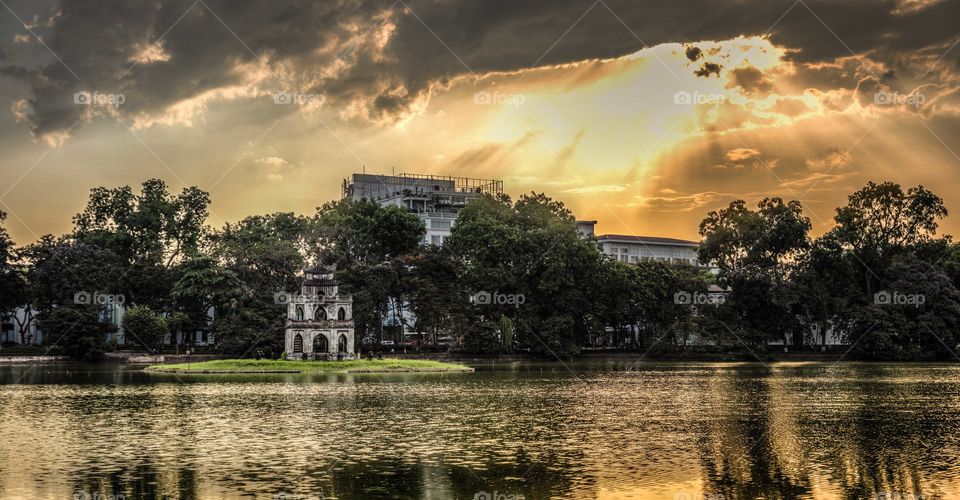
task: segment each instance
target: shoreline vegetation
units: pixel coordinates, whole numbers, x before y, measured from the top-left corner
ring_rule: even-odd
[[[195,186],[173,194],[160,179],[146,180],[137,195],[132,187],[94,188],[85,210],[75,216],[73,231],[18,247],[6,236],[0,211],[0,310],[10,316],[19,345],[36,343],[49,352],[88,362],[106,362],[122,349],[192,351],[239,358],[248,353],[278,353],[294,349],[284,343],[292,291],[304,289],[302,270],[315,265],[332,267],[338,287],[351,294],[356,350],[394,351],[400,346],[483,356],[526,354],[565,361],[597,348],[620,349],[656,358],[831,358],[808,351],[840,349],[837,359],[892,361],[955,360],[960,349],[960,244],[937,231],[948,212],[943,200],[922,186],[904,188],[894,182],[868,183],[837,208],[833,227],[816,236],[800,202],[774,197],[753,201],[737,200],[707,213],[700,225],[697,259],[661,256],[636,248],[602,247],[596,238],[579,232],[574,214],[562,202],[541,194],[480,196],[461,207],[443,245],[423,245],[427,229],[418,216],[404,208],[349,198],[329,202],[309,216],[285,212],[251,216],[217,230],[205,224],[210,196]]]
[[[145,371],[157,373],[195,374],[234,374],[285,373],[316,374],[325,373],[455,373],[474,372],[473,368],[461,364],[427,360],[410,360],[396,359],[374,360],[314,361],[257,360],[248,359],[224,359],[190,363],[150,365]]]

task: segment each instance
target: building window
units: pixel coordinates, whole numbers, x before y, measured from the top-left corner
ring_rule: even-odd
[[[338,321],[345,321],[346,319],[346,313],[344,308],[340,307],[337,314]]]
[[[347,339],[346,335],[342,334],[339,335],[338,344],[338,352],[347,352]]]
[[[447,230],[451,229],[451,222],[447,220],[431,220],[431,228],[439,230]]]
[[[293,353],[303,353],[303,341],[302,337],[299,333],[295,335],[293,342]]]
[[[302,306],[297,306],[295,310],[295,319],[298,321],[303,321],[304,319],[304,311]]]
[[[435,245],[436,246],[440,246],[443,244],[444,238],[443,236],[438,235],[435,235],[431,236],[431,244]]]
[[[320,333],[315,337],[314,342],[314,353],[326,353],[329,351],[328,344],[328,339],[324,334]]]
[[[323,306],[317,306],[315,313],[315,320],[319,321],[323,321],[327,319],[327,317],[325,309]]]

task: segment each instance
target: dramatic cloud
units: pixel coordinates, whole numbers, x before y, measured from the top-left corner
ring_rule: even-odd
[[[424,108],[433,93],[461,77],[627,55],[643,47],[636,34],[648,45],[681,40],[728,39],[740,34],[767,34],[775,44],[789,48],[789,58],[800,63],[832,64],[854,51],[863,67],[867,58],[897,74],[930,72],[929,80],[955,68],[956,58],[938,59],[956,36],[954,19],[960,18],[960,3],[911,0],[893,5],[864,0],[838,3],[825,0],[789,5],[757,0],[722,9],[699,2],[678,2],[651,8],[643,2],[610,1],[589,9],[580,1],[412,1],[397,4],[369,1],[319,2],[273,2],[125,0],[103,1],[93,8],[84,0],[64,0],[32,15],[39,21],[32,24],[56,56],[43,65],[8,64],[1,71],[30,85],[27,118],[32,131],[39,136],[67,131],[76,122],[111,113],[90,113],[74,105],[73,93],[86,90],[127,96],[113,116],[140,124],[189,122],[190,110],[200,112],[210,100],[266,98],[279,91],[321,95],[346,118],[393,121]],[[754,68],[739,68],[730,73],[731,83],[749,92],[769,93],[771,84]],[[701,76],[719,76],[723,62],[710,60],[694,71]],[[684,56],[693,62],[705,57],[700,47],[688,46]],[[1,50],[16,53],[23,44],[13,42]],[[292,106],[273,110],[280,115],[299,109]]]
[[[754,158],[760,155],[760,151],[755,149],[745,148],[737,148],[727,152],[726,157],[728,161],[736,162]]]
[[[305,213],[339,193],[339,179],[353,172],[419,172],[503,179],[512,195],[537,189],[561,199],[580,216],[599,219],[609,232],[641,232],[690,237],[702,213],[735,199],[773,195],[801,198],[822,231],[834,206],[867,180],[891,179],[906,184],[938,185],[946,199],[960,194],[954,178],[960,149],[960,47],[956,47],[960,2],[926,0],[765,2],[748,0],[720,8],[714,3],[611,0],[595,4],[576,1],[435,0],[375,1],[106,0],[94,6],[83,0],[8,0],[8,4],[43,42],[6,14],[0,20],[0,96],[3,100],[0,136],[6,154],[0,181],[19,186],[10,193],[11,212],[24,212],[15,202],[45,205],[23,216],[24,227],[56,218],[66,225],[92,185],[136,184],[152,176],[213,189],[214,215],[224,220],[256,211],[294,210]]]
[[[735,88],[739,87],[745,94],[754,94],[764,96],[770,93],[773,89],[773,85],[771,81],[766,78],[760,70],[752,66],[733,69],[729,74],[729,79],[728,88]]]

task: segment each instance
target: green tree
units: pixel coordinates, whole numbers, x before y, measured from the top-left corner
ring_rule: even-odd
[[[463,317],[467,303],[467,292],[459,281],[457,262],[453,258],[447,247],[423,246],[419,253],[404,261],[410,270],[406,280],[405,295],[416,318],[416,331],[430,334],[431,339],[434,343],[441,332],[453,332],[458,320]]]
[[[171,293],[175,309],[169,318],[178,317],[171,333],[177,339],[177,332],[193,332],[207,326],[209,319],[208,313],[212,308],[215,317],[226,312],[227,307],[243,298],[246,292],[245,285],[234,272],[212,258],[207,256],[198,256],[184,262],[178,269],[178,280],[174,283]]]
[[[810,220],[802,215],[802,205],[797,201],[784,202],[781,198],[766,198],[759,202],[757,211],[749,209],[743,200],[735,200],[725,209],[710,212],[700,225],[700,234],[703,239],[699,249],[699,261],[716,263],[723,276],[731,277],[743,273],[750,273],[757,269],[767,269],[790,260],[809,246],[807,234],[811,227]]]
[[[576,229],[573,216],[562,204],[541,194],[531,193],[511,203],[509,198],[480,197],[461,210],[451,236],[447,243],[461,270],[461,282],[471,293],[482,292],[522,296],[523,304],[474,304],[470,309],[470,324],[487,321],[497,322],[501,316],[508,316],[516,327],[514,338],[518,346],[543,356],[566,358],[576,354],[591,336],[602,330],[603,314],[596,309],[601,300],[594,277],[602,270],[603,258],[595,244],[581,237]],[[474,328],[467,331],[468,335],[480,331]]]
[[[99,310],[98,306],[83,305],[58,307],[43,315],[40,321],[40,325],[52,345],[60,346],[64,353],[77,360],[90,361],[99,361],[103,359],[106,348],[105,335],[116,330],[113,325],[99,321]]]
[[[940,222],[948,213],[943,200],[922,186],[913,187],[904,192],[899,184],[888,182],[877,184],[870,181],[866,186],[849,196],[847,205],[838,208],[835,218],[836,225],[829,235],[851,253],[848,257],[855,260],[861,272],[864,296],[872,296],[882,278],[882,272],[898,258],[908,254],[934,239]]]
[[[872,359],[901,360],[955,360],[957,346],[960,341],[960,293],[943,271],[926,262],[895,263],[886,273],[884,287],[872,304],[854,308],[846,317],[845,329],[858,357]]]
[[[289,213],[249,216],[235,224],[226,224],[223,229],[211,235],[212,253],[219,256],[225,271],[192,269],[226,286],[220,295],[214,295],[210,300],[231,300],[218,310],[213,329],[221,349],[232,355],[247,356],[256,350],[278,353],[282,351],[282,345],[286,306],[276,300],[278,292],[288,293],[299,290],[297,275],[304,268],[305,235],[310,222],[308,218]],[[185,285],[177,293],[203,293],[204,286],[199,285],[190,292]],[[243,285],[237,289],[237,280]],[[198,262],[199,267],[206,265]]]
[[[17,262],[14,244],[3,225],[7,214],[0,210],[0,318],[6,315],[17,307],[23,305],[27,302],[27,294],[26,285]]]
[[[714,262],[720,269],[719,280],[722,285],[732,287],[732,291],[722,307],[724,313],[714,317],[735,340],[756,345],[765,345],[770,338],[786,339],[789,334],[799,330],[796,312],[798,295],[792,290],[790,280],[796,259],[809,247],[808,233],[811,227],[809,219],[803,216],[801,203],[795,201],[785,202],[779,198],[765,198],[759,202],[757,210],[750,210],[743,200],[735,200],[725,209],[710,212],[700,225],[701,244],[699,254],[700,262]],[[728,324],[721,317],[733,321]]]
[[[405,321],[400,309],[408,307],[406,293],[410,289],[407,281],[409,270],[404,258],[417,252],[426,230],[418,217],[399,207],[382,207],[370,201],[344,199],[328,203],[318,209],[308,238],[309,252],[315,261],[337,265],[336,276],[344,290],[353,294],[353,309],[356,331],[362,343],[370,346],[379,344],[383,337],[383,323],[391,308],[398,319]]]
[[[171,270],[180,261],[199,252],[201,241],[205,234],[205,221],[208,215],[209,194],[195,187],[184,188],[179,195],[170,195],[164,182],[157,179],[151,179],[142,183],[140,194],[134,194],[129,186],[114,188],[97,187],[93,189],[85,209],[74,217],[74,234],[77,240],[100,247],[115,253],[125,267],[122,277],[123,293],[130,304],[146,304],[158,310],[169,309],[170,290],[175,279]]]
[[[57,238],[45,234],[39,241],[24,248],[22,254],[28,265],[27,276],[31,293],[41,312],[48,312],[55,306],[86,302],[92,305],[95,294],[106,295],[122,295],[120,280],[123,273],[122,264],[116,254],[97,245],[76,240],[68,236]]]
[[[124,330],[125,337],[133,339],[145,349],[149,351],[153,351],[162,344],[165,336],[168,332],[168,325],[163,317],[144,305],[135,305],[126,310],[122,323]]]

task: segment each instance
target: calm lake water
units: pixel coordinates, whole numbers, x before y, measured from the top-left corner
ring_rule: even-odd
[[[477,373],[449,374],[290,376],[182,376],[147,374],[134,368],[114,366],[25,366],[0,368],[0,498],[72,498],[78,494],[136,498],[490,498],[664,498],[668,499],[811,498],[960,498],[960,366],[831,363],[731,364],[645,362],[635,366],[622,362],[572,364],[504,364],[478,367]]]

